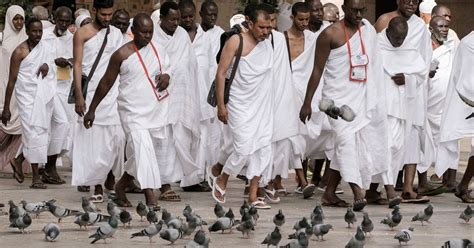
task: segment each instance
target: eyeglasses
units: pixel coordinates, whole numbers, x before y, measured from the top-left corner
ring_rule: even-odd
[[[403,2],[405,4],[409,4],[418,5],[420,1],[418,0],[401,0],[401,2]]]
[[[349,11],[355,14],[359,12],[362,14],[366,13],[368,10],[365,6],[364,8],[349,8]]]

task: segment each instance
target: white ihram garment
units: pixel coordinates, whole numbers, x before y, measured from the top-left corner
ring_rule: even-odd
[[[95,119],[94,124],[91,128],[87,129],[83,126],[83,121],[80,116],[74,128],[73,164],[72,185],[76,186],[83,185],[94,185],[103,184],[108,174],[111,169],[116,177],[121,176],[124,156],[125,136],[121,125],[117,107],[118,84],[115,84],[97,107],[95,114]],[[116,28],[111,25],[107,43],[94,74],[89,83],[87,91],[86,102],[86,106],[89,107],[92,100],[96,89],[100,80],[104,75],[112,54],[122,45],[122,33]],[[106,33],[106,28],[102,28],[99,32],[84,43],[82,67],[82,73],[88,75],[99,51]]]
[[[455,55],[445,103],[445,107],[443,113],[440,130],[440,142],[438,146],[437,156],[435,170],[436,174],[440,176],[448,169],[458,169],[460,148],[459,141],[461,138],[474,137],[474,118],[464,119],[473,112],[474,108],[469,106],[460,99],[459,94],[473,102],[474,100],[474,74],[472,68],[474,61],[474,32],[472,32],[461,40]],[[474,139],[471,145],[471,156],[473,156],[473,150]]]

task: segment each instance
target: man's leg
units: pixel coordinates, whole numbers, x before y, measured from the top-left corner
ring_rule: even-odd
[[[413,187],[414,179],[417,172],[416,169],[416,164],[408,164],[404,166],[404,183],[402,197],[404,202],[412,202],[428,201],[430,200],[426,197],[422,197],[416,193],[414,192]]]
[[[250,203],[256,202],[257,200],[257,193],[259,186],[259,182],[261,177],[254,177],[250,180],[249,191],[249,195],[248,199]]]
[[[322,178],[321,174],[322,170],[325,160],[326,159],[318,159],[314,160],[314,165],[313,174],[311,180],[311,181],[314,185],[318,186],[322,180]]]
[[[108,171],[110,172],[107,175],[106,181],[105,181],[104,186],[108,191],[109,189],[109,191],[114,189],[115,181],[115,176],[114,176],[112,171]],[[133,184],[133,181],[132,182]]]
[[[455,192],[456,186],[456,178],[457,170],[453,169],[449,169],[442,175],[443,187],[445,187],[447,191],[447,192],[451,193]]]
[[[18,183],[23,183],[24,179],[23,167],[22,165],[25,159],[22,152],[18,156],[11,159],[10,162],[11,165],[13,170],[14,176]]]
[[[145,196],[146,201],[146,205],[149,207],[156,207],[158,203],[155,195],[153,189],[143,189],[143,192]]]
[[[331,169],[327,170],[328,183],[325,191],[322,196],[321,200],[324,206],[349,207],[347,206],[351,206],[346,202],[338,197],[337,196],[335,192],[338,185],[341,180],[341,176],[339,172],[335,170]]]
[[[124,172],[124,173],[117,183],[115,183],[115,190],[117,198],[116,202],[119,206],[124,207],[128,207],[132,206],[132,205],[126,196],[125,189],[134,178],[134,177],[130,175],[126,172]],[[97,190],[97,185],[96,188]]]
[[[463,201],[463,202],[468,203],[474,203],[474,199],[470,194],[470,192],[468,188],[471,180],[474,175],[474,156],[471,156],[468,161],[468,164],[465,172],[462,179],[458,185],[456,191],[455,195]]]
[[[214,183],[216,188],[217,187],[220,188],[224,193],[222,193],[218,190],[217,189],[213,192],[212,193],[219,201],[223,201],[225,200],[225,192],[228,181],[230,175],[225,173],[223,173],[216,177],[216,178]],[[256,190],[255,192],[255,199],[256,197]],[[258,185],[257,183],[257,187],[258,189]],[[249,196],[250,198],[250,194],[249,192]]]
[[[36,163],[32,164],[31,163],[32,173],[32,184],[30,187],[30,188],[37,189],[45,189],[47,188],[46,184],[45,186],[42,181],[40,176],[38,164]]]
[[[65,182],[59,175],[57,171],[56,164],[58,156],[58,154],[54,155],[51,155],[47,157],[47,163],[45,164],[45,168],[42,177],[43,182],[53,184],[64,184]]]

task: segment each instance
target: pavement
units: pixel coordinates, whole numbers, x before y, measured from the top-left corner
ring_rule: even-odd
[[[393,238],[398,230],[411,226],[415,228],[412,240],[408,243],[408,247],[439,247],[446,241],[452,238],[466,238],[474,240],[474,220],[467,224],[457,217],[467,205],[463,203],[452,194],[444,194],[436,197],[431,197],[431,202],[434,207],[434,214],[430,222],[423,226],[418,222],[411,222],[412,217],[427,206],[426,204],[401,204],[401,211],[403,218],[401,224],[393,231],[379,223],[391,210],[384,206],[374,206],[370,205],[365,208],[375,225],[375,230],[367,239],[366,247],[399,247],[398,241]],[[23,234],[17,230],[9,227],[8,215],[0,216],[0,247],[132,247],[182,247],[189,242],[190,238],[179,240],[172,245],[156,236],[151,244],[147,238],[139,238],[129,239],[131,233],[138,231],[148,226],[148,222],[141,222],[134,208],[128,208],[133,215],[131,227],[126,229],[120,226],[112,239],[107,240],[106,245],[102,240],[91,246],[89,237],[97,227],[90,227],[86,232],[73,223],[74,217],[64,218],[60,224],[61,232],[57,242],[51,243],[44,241],[44,236],[41,230],[46,223],[58,221],[48,212],[42,213],[38,219],[33,219],[32,225],[26,229],[30,232]],[[281,230],[283,238],[279,245],[288,244],[287,236],[293,232],[292,228],[295,222],[305,216],[309,216],[316,203],[320,198],[322,193],[318,192],[310,199],[304,200],[298,195],[283,197],[281,203],[273,205],[271,210],[259,210],[260,218],[256,227],[250,238],[245,238],[236,230],[229,234],[213,233],[209,235],[206,226],[205,229],[211,240],[210,247],[266,247],[260,244],[267,234],[274,229],[272,218],[280,208],[286,216],[286,223]],[[32,202],[53,199],[57,199],[57,205],[73,209],[82,210],[80,198],[88,193],[80,193],[73,187],[68,184],[64,185],[51,185],[45,190],[33,190],[28,187],[32,180],[27,178],[23,184],[19,184],[11,178],[2,178],[0,182],[0,202],[6,204],[10,199],[17,203],[23,199]],[[348,228],[343,218],[346,209],[323,207],[326,218],[324,222],[332,224],[334,230],[325,236],[326,241],[310,241],[309,247],[344,247],[355,233],[356,228]],[[160,202],[160,205],[176,215],[182,215],[182,209],[188,204],[211,225],[216,218],[213,213],[214,201],[209,193],[190,193],[182,192],[178,187],[174,187],[184,200],[179,203]],[[240,218],[239,208],[243,201],[243,183],[238,180],[231,180],[227,192],[227,203],[223,206],[233,208],[236,218]],[[345,192],[341,197],[348,202],[352,201],[350,190],[346,183],[341,184]],[[296,185],[293,179],[295,174],[290,174],[290,178],[284,181],[285,186],[292,192]],[[60,172],[69,183],[71,174],[69,167],[61,167]],[[140,194],[130,194],[129,198],[134,205],[145,198]],[[106,203],[97,204],[106,213]],[[356,213],[358,222],[362,221],[362,213]],[[8,213],[8,208],[4,207],[3,211]],[[465,166],[461,166],[460,171],[465,170]]]

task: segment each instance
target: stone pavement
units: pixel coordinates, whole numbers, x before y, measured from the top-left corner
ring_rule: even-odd
[[[451,238],[466,238],[474,240],[474,220],[469,224],[465,224],[458,216],[467,205],[462,203],[452,194],[446,194],[431,198],[434,209],[434,214],[430,223],[423,226],[419,223],[411,222],[411,218],[427,205],[407,204],[401,204],[401,212],[404,217],[401,224],[392,231],[379,222],[390,210],[384,206],[369,206],[365,208],[375,225],[375,230],[367,240],[366,247],[399,247],[398,241],[393,238],[397,230],[411,226],[415,228],[413,240],[408,243],[409,247],[440,247],[443,242]],[[156,236],[153,243],[149,243],[148,238],[141,238],[129,239],[131,233],[138,231],[147,226],[147,222],[141,222],[134,208],[129,208],[133,214],[132,227],[124,230],[121,225],[115,235],[115,239],[109,239],[105,245],[102,240],[90,246],[88,236],[95,232],[95,227],[90,227],[86,232],[73,223],[74,217],[65,218],[59,225],[62,231],[57,242],[53,243],[45,242],[41,229],[47,223],[57,221],[49,212],[42,213],[38,219],[33,219],[33,224],[27,229],[32,233],[22,234],[17,230],[8,227],[9,223],[8,216],[0,216],[0,247],[91,247],[163,247],[169,243]],[[259,244],[273,228],[272,218],[280,208],[286,216],[286,223],[283,227],[282,232],[283,238],[280,245],[288,243],[286,236],[292,232],[293,224],[303,216],[309,216],[316,202],[322,196],[320,191],[314,197],[308,200],[304,200],[295,195],[282,198],[282,202],[273,206],[271,210],[259,210],[260,219],[256,228],[250,239],[246,239],[235,229],[232,234],[210,233],[211,242],[210,247],[266,247]],[[75,209],[81,210],[80,197],[86,193],[78,193],[74,187],[67,185],[60,186],[50,185],[48,190],[34,190],[27,188],[32,180],[27,178],[21,186],[12,179],[0,179],[0,202],[7,203],[10,199],[16,202],[25,199],[30,202],[52,199],[57,199],[57,205]],[[342,217],[347,209],[324,207],[325,222],[333,225],[334,229],[325,237],[326,241],[310,241],[310,247],[344,247],[355,232],[355,228],[348,228]],[[166,208],[177,215],[181,215],[183,207],[188,204],[210,224],[215,220],[212,207],[214,203],[209,193],[187,193],[179,191],[183,200],[181,203],[160,202],[161,206]],[[243,185],[239,180],[232,180],[229,184],[226,208],[232,207],[237,218],[241,218],[238,211],[243,199],[241,194]],[[347,201],[351,201],[351,194],[347,184],[343,183],[343,189],[347,192],[341,196]],[[129,195],[131,202],[135,205],[144,198],[141,194]],[[291,192],[295,186],[292,173],[289,179],[284,183]],[[174,244],[165,247],[183,247],[190,239],[179,240]],[[69,183],[70,173],[68,168],[62,168],[60,172]],[[106,213],[106,203],[97,205]],[[362,213],[357,213],[358,224],[362,219]],[[3,211],[9,211],[6,206]]]

